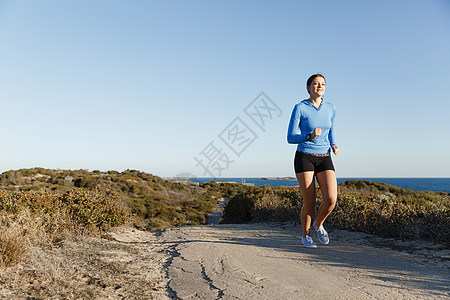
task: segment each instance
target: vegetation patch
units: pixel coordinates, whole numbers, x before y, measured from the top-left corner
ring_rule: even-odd
[[[377,182],[354,180],[343,183],[339,187],[337,206],[326,222],[329,227],[375,234],[385,237],[391,237],[405,239],[412,239],[423,238],[450,245],[450,198],[448,193],[423,191],[418,192],[407,189],[400,188]],[[271,188],[267,186],[259,187],[241,185],[237,187],[229,187],[227,192],[230,196],[224,211],[224,222],[273,221],[289,221],[300,222],[300,212],[302,204],[302,196],[298,187],[281,187]],[[322,201],[320,190],[317,186],[318,194],[316,212]]]
[[[9,266],[16,264],[24,253],[29,245],[40,245],[44,247],[53,246],[63,241],[69,236],[84,234],[100,233],[108,228],[127,222],[128,214],[123,208],[115,194],[106,194],[96,190],[71,190],[61,194],[57,192],[45,193],[30,191],[0,191],[0,265]]]
[[[102,235],[108,228],[129,222],[139,228],[154,230],[176,226],[206,224],[207,212],[214,211],[220,198],[227,198],[223,219],[227,223],[274,221],[291,221],[300,223],[300,212],[302,204],[302,196],[298,187],[258,187],[229,182],[209,182],[199,186],[191,186],[169,181],[147,173],[134,170],[118,171],[54,170],[35,168],[0,173],[0,266],[14,266],[32,245],[44,248],[59,246],[67,240],[86,235]],[[338,202],[334,211],[327,220],[327,226],[343,229],[377,234],[381,236],[405,239],[425,238],[449,245],[450,235],[450,207],[449,194],[436,192],[417,192],[371,181],[352,180],[339,185]],[[317,208],[322,202],[319,188],[317,203]]]
[[[215,209],[220,193],[219,189],[188,186],[171,182],[144,172],[129,170],[123,172],[111,171],[106,172],[79,170],[53,170],[38,168],[4,172],[0,176],[0,221],[2,225],[0,232],[0,265],[11,266],[17,263],[26,251],[28,245],[39,245],[43,247],[52,247],[62,243],[70,237],[72,239],[78,236],[95,234],[100,235],[108,228],[129,222],[140,228],[153,230],[176,226],[205,224],[207,212]]]

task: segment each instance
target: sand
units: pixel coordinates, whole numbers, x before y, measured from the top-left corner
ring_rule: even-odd
[[[66,242],[57,247],[47,248],[32,247],[26,257],[18,266],[4,270],[0,274],[0,299],[267,299],[450,299],[450,250],[441,245],[422,241],[404,242],[393,239],[386,239],[367,234],[337,230],[329,231],[331,241],[329,245],[319,245],[317,249],[306,249],[301,245],[299,224],[258,223],[254,224],[229,224],[181,227],[152,232],[139,230],[125,225],[110,231],[110,238],[88,237]]]
[[[306,249],[301,245],[299,227],[292,224],[264,223],[251,224],[213,225],[172,228],[163,231],[158,239],[169,255],[165,270],[169,297],[173,299],[312,299],[316,298],[329,299],[448,299],[450,295],[449,250],[440,245],[427,242],[403,242],[392,239],[385,239],[366,234],[337,230],[329,232],[331,240],[329,245],[318,245],[318,249]]]

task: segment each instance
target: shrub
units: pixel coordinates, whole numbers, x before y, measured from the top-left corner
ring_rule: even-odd
[[[431,192],[416,192],[376,182],[351,180],[340,186],[336,208],[327,220],[327,226],[343,229],[366,232],[388,237],[394,237],[404,239],[427,238],[450,246],[450,202],[447,193]],[[225,222],[272,221],[299,221],[302,202],[302,197],[298,187],[278,187],[272,189],[268,187],[252,187],[229,190],[224,192],[231,194],[224,211]],[[317,195],[316,212],[322,201],[319,191]]]
[[[4,266],[14,265],[26,251],[26,241],[43,245],[51,245],[63,241],[68,233],[75,235],[82,233],[87,234],[100,232],[112,226],[123,224],[128,219],[128,214],[121,205],[116,194],[112,193],[103,193],[97,190],[87,190],[75,189],[62,194],[56,193],[39,193],[31,191],[12,191],[0,191],[0,264]]]
[[[105,193],[112,190],[135,216],[133,221],[147,228],[156,229],[173,226],[195,224],[204,224],[206,220],[206,214],[215,208],[220,192],[219,188],[198,187],[194,188],[172,182],[147,173],[134,170],[127,170],[120,173],[116,171],[102,172],[98,170],[91,172],[84,170],[52,170],[36,168],[5,172],[0,175],[0,183],[5,191],[19,192],[32,190],[42,194],[63,194],[75,188],[101,191]],[[78,210],[77,214],[80,222],[96,224],[95,218],[99,218],[98,213],[92,207],[84,211]],[[72,213],[79,208],[74,203],[71,209]],[[99,223],[105,223],[104,219]],[[107,224],[112,220],[106,220]]]
[[[0,224],[0,265],[6,267],[14,265],[18,262],[27,249],[27,245],[25,241],[24,228],[15,222],[13,217],[6,215],[8,216],[2,216]]]
[[[241,223],[250,221],[252,218],[251,210],[255,207],[255,203],[256,199],[254,194],[243,193],[239,193],[228,199],[227,204],[224,209],[224,219],[226,223]]]

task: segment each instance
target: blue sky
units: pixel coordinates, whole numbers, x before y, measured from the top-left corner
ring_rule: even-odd
[[[136,169],[165,177],[185,173],[209,177],[206,171],[217,177],[294,176],[292,164],[295,146],[286,143],[286,131],[293,105],[307,97],[305,83],[308,76],[319,71],[327,77],[326,99],[337,106],[336,132],[341,153],[333,157],[338,177],[450,177],[450,126],[448,122],[450,107],[450,5],[446,0],[370,1],[70,1],[0,1],[0,80],[2,141],[0,171],[36,167],[59,169],[119,170]],[[259,126],[246,112],[262,103],[260,92],[274,110],[265,110],[264,126]],[[195,159],[203,162],[205,169],[198,165]]]

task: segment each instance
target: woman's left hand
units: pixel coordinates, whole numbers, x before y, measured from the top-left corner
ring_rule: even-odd
[[[338,146],[334,145],[332,145],[332,149],[334,154],[337,155],[339,154],[340,150]]]

